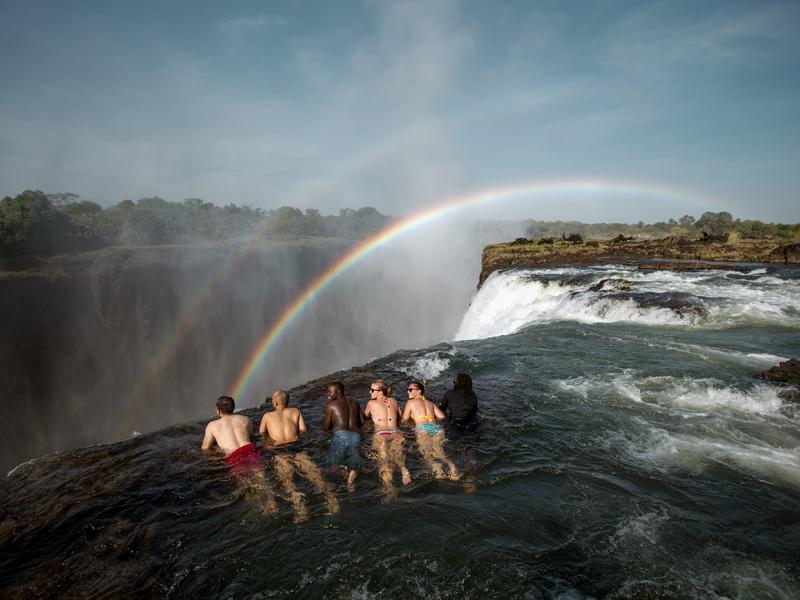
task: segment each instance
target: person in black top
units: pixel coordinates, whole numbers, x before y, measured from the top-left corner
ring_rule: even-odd
[[[453,389],[446,392],[443,398],[439,403],[439,407],[446,411],[448,422],[456,424],[465,425],[475,421],[477,409],[477,398],[472,389],[472,381],[470,376],[465,373],[458,373],[453,382]]]

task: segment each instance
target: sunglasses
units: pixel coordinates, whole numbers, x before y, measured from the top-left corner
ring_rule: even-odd
[[[370,392],[379,392],[383,390],[370,388]]]
[[[409,387],[408,389],[407,387],[407,392],[418,391],[420,391],[419,388],[417,388]]]

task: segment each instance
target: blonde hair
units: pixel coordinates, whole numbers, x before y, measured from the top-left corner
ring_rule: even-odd
[[[372,382],[371,385],[376,387],[381,390],[382,393],[387,397],[391,396],[392,388],[386,384],[385,380],[380,379]]]

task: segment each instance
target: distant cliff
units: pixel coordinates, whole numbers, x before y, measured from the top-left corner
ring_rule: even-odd
[[[800,264],[800,243],[778,244],[771,240],[745,240],[729,241],[725,238],[708,236],[698,239],[671,237],[654,240],[637,241],[621,236],[613,240],[603,241],[595,240],[585,241],[576,236],[574,240],[554,239],[531,240],[520,238],[512,242],[488,245],[483,249],[479,288],[490,274],[500,269],[566,266],[579,264],[632,263],[662,259],[667,262],[653,262],[642,267],[680,269],[719,268],[720,262],[745,263]],[[707,264],[672,262],[668,261],[700,261]]]

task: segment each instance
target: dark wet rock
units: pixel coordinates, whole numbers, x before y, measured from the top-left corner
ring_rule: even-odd
[[[631,291],[633,288],[633,283],[627,280],[607,278],[601,280],[589,288],[588,291],[596,292],[605,291]]]
[[[780,246],[771,251],[768,256],[768,260],[773,261],[782,261],[786,264],[800,262],[800,243],[793,243]]]
[[[562,241],[566,241],[570,242],[574,244],[578,244],[583,243],[583,239],[581,235],[576,233],[572,233],[568,236],[562,235]]]
[[[636,304],[642,308],[663,308],[668,309],[683,317],[703,317],[706,313],[706,308],[701,298],[686,293],[672,292],[657,293],[653,292],[646,292],[644,293],[634,293],[630,294],[618,293],[609,294],[606,298],[617,299],[621,301],[628,300],[633,300]]]
[[[788,387],[783,389],[778,392],[778,396],[783,400],[787,402],[793,403],[793,405],[800,405],[800,388],[794,387]],[[796,416],[797,409],[800,408],[800,406],[794,406],[795,410],[792,416]]]
[[[775,383],[800,386],[800,360],[793,358],[756,375],[757,378]]]
[[[511,245],[525,245],[533,242],[531,241],[533,240],[527,240],[529,239],[522,237],[518,237],[520,238],[516,238],[512,243],[511,241]]]

